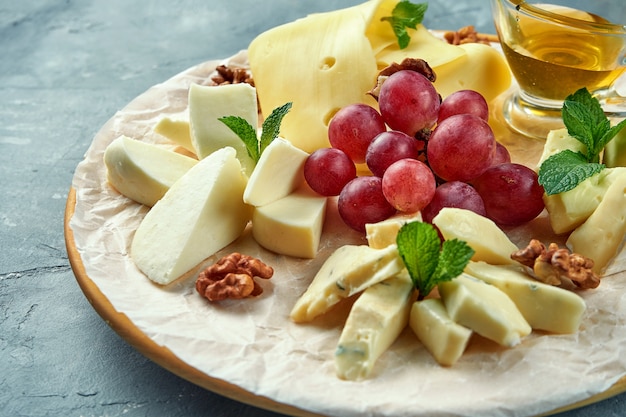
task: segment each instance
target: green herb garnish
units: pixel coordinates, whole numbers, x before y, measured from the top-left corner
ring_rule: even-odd
[[[397,38],[400,49],[406,48],[410,42],[410,36],[406,28],[417,29],[417,25],[422,22],[428,6],[427,3],[414,4],[407,0],[401,0],[394,8],[392,12],[392,16],[384,17],[380,21],[387,21],[390,23]]]
[[[600,162],[600,156],[604,148],[626,124],[625,120],[612,127],[599,102],[585,87],[568,96],[565,100],[562,109],[562,117],[569,135],[585,145],[585,152],[575,152],[571,150],[564,150],[551,156],[542,163],[539,172],[539,182],[544,188],[546,194],[551,195],[571,190],[583,181],[604,169],[605,165]]]
[[[227,116],[218,119],[232,130],[245,144],[248,154],[256,163],[264,150],[279,134],[281,124],[284,117],[292,107],[292,103],[289,102],[273,110],[271,114],[265,119],[262,125],[261,139],[258,139],[256,128],[251,125],[248,121],[241,117],[235,116]]]
[[[399,253],[408,271],[414,286],[418,292],[418,300],[424,299],[438,283],[452,280],[461,274],[474,253],[473,249],[465,242],[457,239],[447,240],[442,243],[437,231],[431,224],[420,222],[411,222],[402,226],[397,235],[396,241]]]

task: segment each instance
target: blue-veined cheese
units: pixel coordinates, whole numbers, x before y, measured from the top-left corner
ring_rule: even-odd
[[[451,319],[442,300],[438,298],[433,298],[415,302],[411,307],[409,325],[418,338],[432,355],[439,364],[446,366],[451,366],[460,358],[466,348],[472,333],[471,330],[457,323]]]
[[[223,117],[234,116],[244,118],[255,130],[258,126],[258,108],[255,88],[245,83],[214,86],[203,86],[196,84],[192,84],[189,89],[188,100],[190,131],[192,143],[197,157],[201,159],[220,149],[227,146],[234,149],[245,173],[249,176],[254,168],[255,162],[249,154],[243,141],[232,130],[218,119]]]
[[[338,247],[324,263],[303,295],[298,299],[289,316],[296,322],[307,322],[324,313],[341,300],[347,298],[364,290],[368,287],[393,276],[404,269],[404,264],[399,255],[396,244],[382,249],[375,249],[365,245],[347,245]]]
[[[243,173],[234,149],[225,147],[204,158],[182,176],[149,211],[139,225],[131,244],[131,257],[139,269],[150,279],[159,284],[167,284],[182,276],[208,257],[224,247],[240,236],[250,219],[252,213],[251,206],[244,204],[242,197],[247,178]]]
[[[531,328],[513,301],[501,290],[494,286],[463,273],[451,281],[440,283],[437,287],[452,320],[503,346],[511,347],[520,343],[522,338],[530,334]]]
[[[144,142],[121,136],[108,145],[104,154],[104,160],[107,171],[107,178],[110,184],[123,195],[139,203],[152,207],[167,191],[174,183],[196,164],[197,160],[180,154],[151,143]]]
[[[509,296],[532,328],[557,333],[575,333],[579,329],[586,306],[584,300],[574,292],[540,282],[528,276],[520,267],[512,266],[491,265],[483,262],[470,262],[465,269],[466,273],[498,288]]]
[[[340,336],[335,353],[335,367],[338,377],[348,380],[359,380],[367,377],[371,372],[377,359],[388,349],[407,325],[413,290],[413,285],[407,271],[404,270],[395,276],[368,287],[359,297],[352,307]]]

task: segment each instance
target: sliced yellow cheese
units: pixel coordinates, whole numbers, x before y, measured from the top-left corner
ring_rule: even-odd
[[[154,129],[155,132],[169,139],[190,152],[195,153],[195,148],[192,143],[189,122],[186,120],[175,120],[168,117],[162,117],[157,124]]]
[[[294,146],[288,141],[282,138],[276,138],[265,148],[250,177],[243,195],[245,203],[255,206],[262,206],[283,198],[301,186],[304,182],[303,166],[309,154]]]
[[[465,274],[459,276],[451,281],[440,283],[438,288],[447,310],[452,320],[503,346],[511,347],[520,343],[522,338],[530,334],[531,328],[513,301],[501,289]]]
[[[540,282],[530,277],[520,268],[513,266],[500,266],[492,265],[482,262],[470,262],[465,269],[466,273],[498,288],[507,294],[513,301],[532,328],[557,333],[575,333],[579,328],[586,306],[584,300],[574,292]]]
[[[405,224],[414,221],[421,221],[421,212],[409,214],[398,214],[380,222],[374,223],[369,223],[365,225],[366,235],[369,247],[380,249],[396,243],[397,234],[400,228]]]
[[[104,154],[104,160],[107,171],[107,178],[110,184],[123,195],[141,204],[152,206],[159,200],[175,182],[197,163],[197,160],[163,148],[157,145],[132,139],[125,136],[121,136],[108,145]]]
[[[374,249],[364,245],[346,245],[337,249],[324,263],[303,295],[298,299],[291,312],[290,317],[297,322],[307,322],[324,313],[341,300],[364,290],[368,287],[393,276],[405,268],[395,244],[382,249]]]
[[[598,206],[611,184],[620,176],[626,175],[626,168],[608,168],[603,170],[584,180],[573,189],[565,192],[551,195],[544,194],[544,202],[549,215],[551,227],[556,234],[561,234],[572,231],[586,221]]]
[[[349,380],[360,380],[369,376],[377,360],[392,344],[407,325],[413,290],[413,284],[405,269],[404,270],[398,275],[368,287],[359,297],[352,307],[341,334],[335,353],[335,367],[338,378]]]
[[[312,192],[304,188],[271,203],[254,209],[252,220],[252,231],[254,239],[265,248],[280,254],[302,258],[314,258],[318,251],[326,211],[327,199]]]
[[[411,307],[409,325],[418,338],[439,364],[446,366],[450,366],[457,362],[465,350],[472,334],[471,330],[457,323],[451,319],[442,300],[437,298],[433,298],[415,302]]]
[[[131,246],[131,257],[139,269],[150,279],[159,284],[168,284],[192,269],[205,259],[230,243],[240,236],[251,217],[251,207],[243,203],[242,196],[248,178],[243,174],[234,149],[227,147],[215,152],[199,162],[177,181],[146,215],[140,224],[134,236]]]
[[[219,120],[219,118],[231,116],[241,117],[256,129],[258,125],[258,108],[255,88],[245,83],[214,86],[203,86],[196,84],[192,84],[189,89],[188,102],[191,139],[197,156],[201,159],[222,148],[228,146],[234,149],[245,173],[249,176],[254,168],[255,162],[250,156],[243,141],[232,130]]]
[[[573,252],[578,253],[590,258],[594,261],[594,271],[598,274],[602,274],[609,265],[612,259],[616,257],[621,250],[626,232],[626,175],[619,175],[610,186],[597,208],[584,223],[571,233],[566,243]]]
[[[475,252],[471,260],[478,261],[484,261],[493,264],[512,264],[515,262],[509,257],[512,253],[518,250],[517,246],[511,242],[507,235],[492,221],[487,218],[469,210],[457,208],[446,208],[442,209],[432,221],[446,240],[457,239],[465,241]]]

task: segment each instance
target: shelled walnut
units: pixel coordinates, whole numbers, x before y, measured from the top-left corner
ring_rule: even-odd
[[[237,299],[261,295],[264,289],[253,279],[256,277],[264,279],[268,279],[272,277],[273,273],[273,269],[258,259],[235,252],[220,259],[214,264],[203,270],[199,275],[196,282],[196,290],[204,297],[211,301],[217,301],[229,298]]]
[[[225,65],[220,65],[215,68],[216,74],[211,77],[211,81],[216,85],[247,83],[254,87],[254,81],[250,73],[247,69],[243,68],[233,67],[229,67]]]
[[[552,243],[546,248],[544,244],[538,240],[532,239],[527,247],[511,254],[512,259],[532,269],[534,277],[538,280],[551,285],[560,285],[562,282],[562,277],[569,278],[573,284],[582,289],[587,289],[596,288],[600,283],[600,279],[592,270],[594,263],[592,259],[587,258],[580,254],[572,253],[567,248],[559,248],[558,244]]]
[[[477,33],[473,25],[471,25],[460,28],[457,32],[449,31],[444,33],[444,39],[450,44],[455,45],[459,45],[469,43],[480,43],[488,45],[493,42],[498,42],[498,37],[494,35]]]

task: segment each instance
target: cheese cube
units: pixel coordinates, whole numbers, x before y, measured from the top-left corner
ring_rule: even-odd
[[[451,366],[459,359],[465,350],[472,333],[470,329],[460,325],[451,319],[442,300],[437,298],[433,298],[415,302],[412,306],[411,310],[409,323],[412,330],[439,364],[446,366]]]
[[[262,246],[269,250],[285,255],[302,258],[314,258],[317,253],[324,222],[327,199],[304,188],[271,203],[254,209],[252,220],[252,231],[254,239]]]
[[[157,145],[132,139],[125,136],[121,136],[108,145],[104,154],[104,160],[107,171],[107,178],[110,184],[123,195],[141,204],[152,206],[160,199],[174,183],[196,164],[197,160],[163,148]]]
[[[530,277],[520,268],[513,266],[500,266],[492,265],[482,262],[470,262],[465,269],[466,273],[498,288],[509,296],[532,328],[557,333],[575,333],[579,329],[586,306],[584,300],[574,292],[540,282]]]
[[[403,270],[398,275],[368,287],[359,297],[352,307],[341,334],[335,353],[335,366],[338,377],[347,380],[358,380],[368,377],[376,361],[391,345],[407,325],[413,290],[413,285],[407,271]]]
[[[203,86],[196,84],[192,84],[189,89],[188,99],[190,130],[191,138],[196,155],[201,159],[222,148],[227,146],[234,149],[245,173],[249,176],[254,168],[255,162],[250,156],[244,143],[231,129],[218,119],[223,117],[236,116],[243,118],[256,130],[258,126],[258,108],[255,88],[245,83],[214,86]]]
[[[304,183],[303,166],[309,154],[294,146],[283,138],[276,138],[265,148],[250,177],[244,192],[244,202],[257,207],[268,204],[285,197]]]
[[[465,209],[445,207],[435,217],[432,222],[439,230],[446,240],[457,239],[465,241],[475,252],[471,260],[478,261],[484,261],[493,264],[511,264],[516,263],[509,257],[512,253],[518,250],[517,246],[511,242],[507,235],[491,220],[474,212]]]
[[[297,322],[307,322],[324,313],[341,300],[364,290],[368,287],[393,276],[404,269],[404,264],[399,255],[396,244],[382,249],[374,249],[364,245],[346,245],[337,249],[324,263],[305,292],[297,301],[291,312],[290,317]]]
[[[459,276],[451,281],[440,283],[438,288],[447,310],[452,320],[503,346],[512,347],[520,343],[522,338],[531,333],[531,327],[511,299],[502,291],[496,287],[465,274]]]
[[[240,236],[251,217],[251,207],[243,202],[242,197],[247,179],[243,173],[234,149],[227,147],[215,152],[199,162],[176,182],[145,216],[135,233],[131,246],[131,257],[139,269],[151,280],[162,285],[170,283],[192,269],[205,259],[230,243]]]

